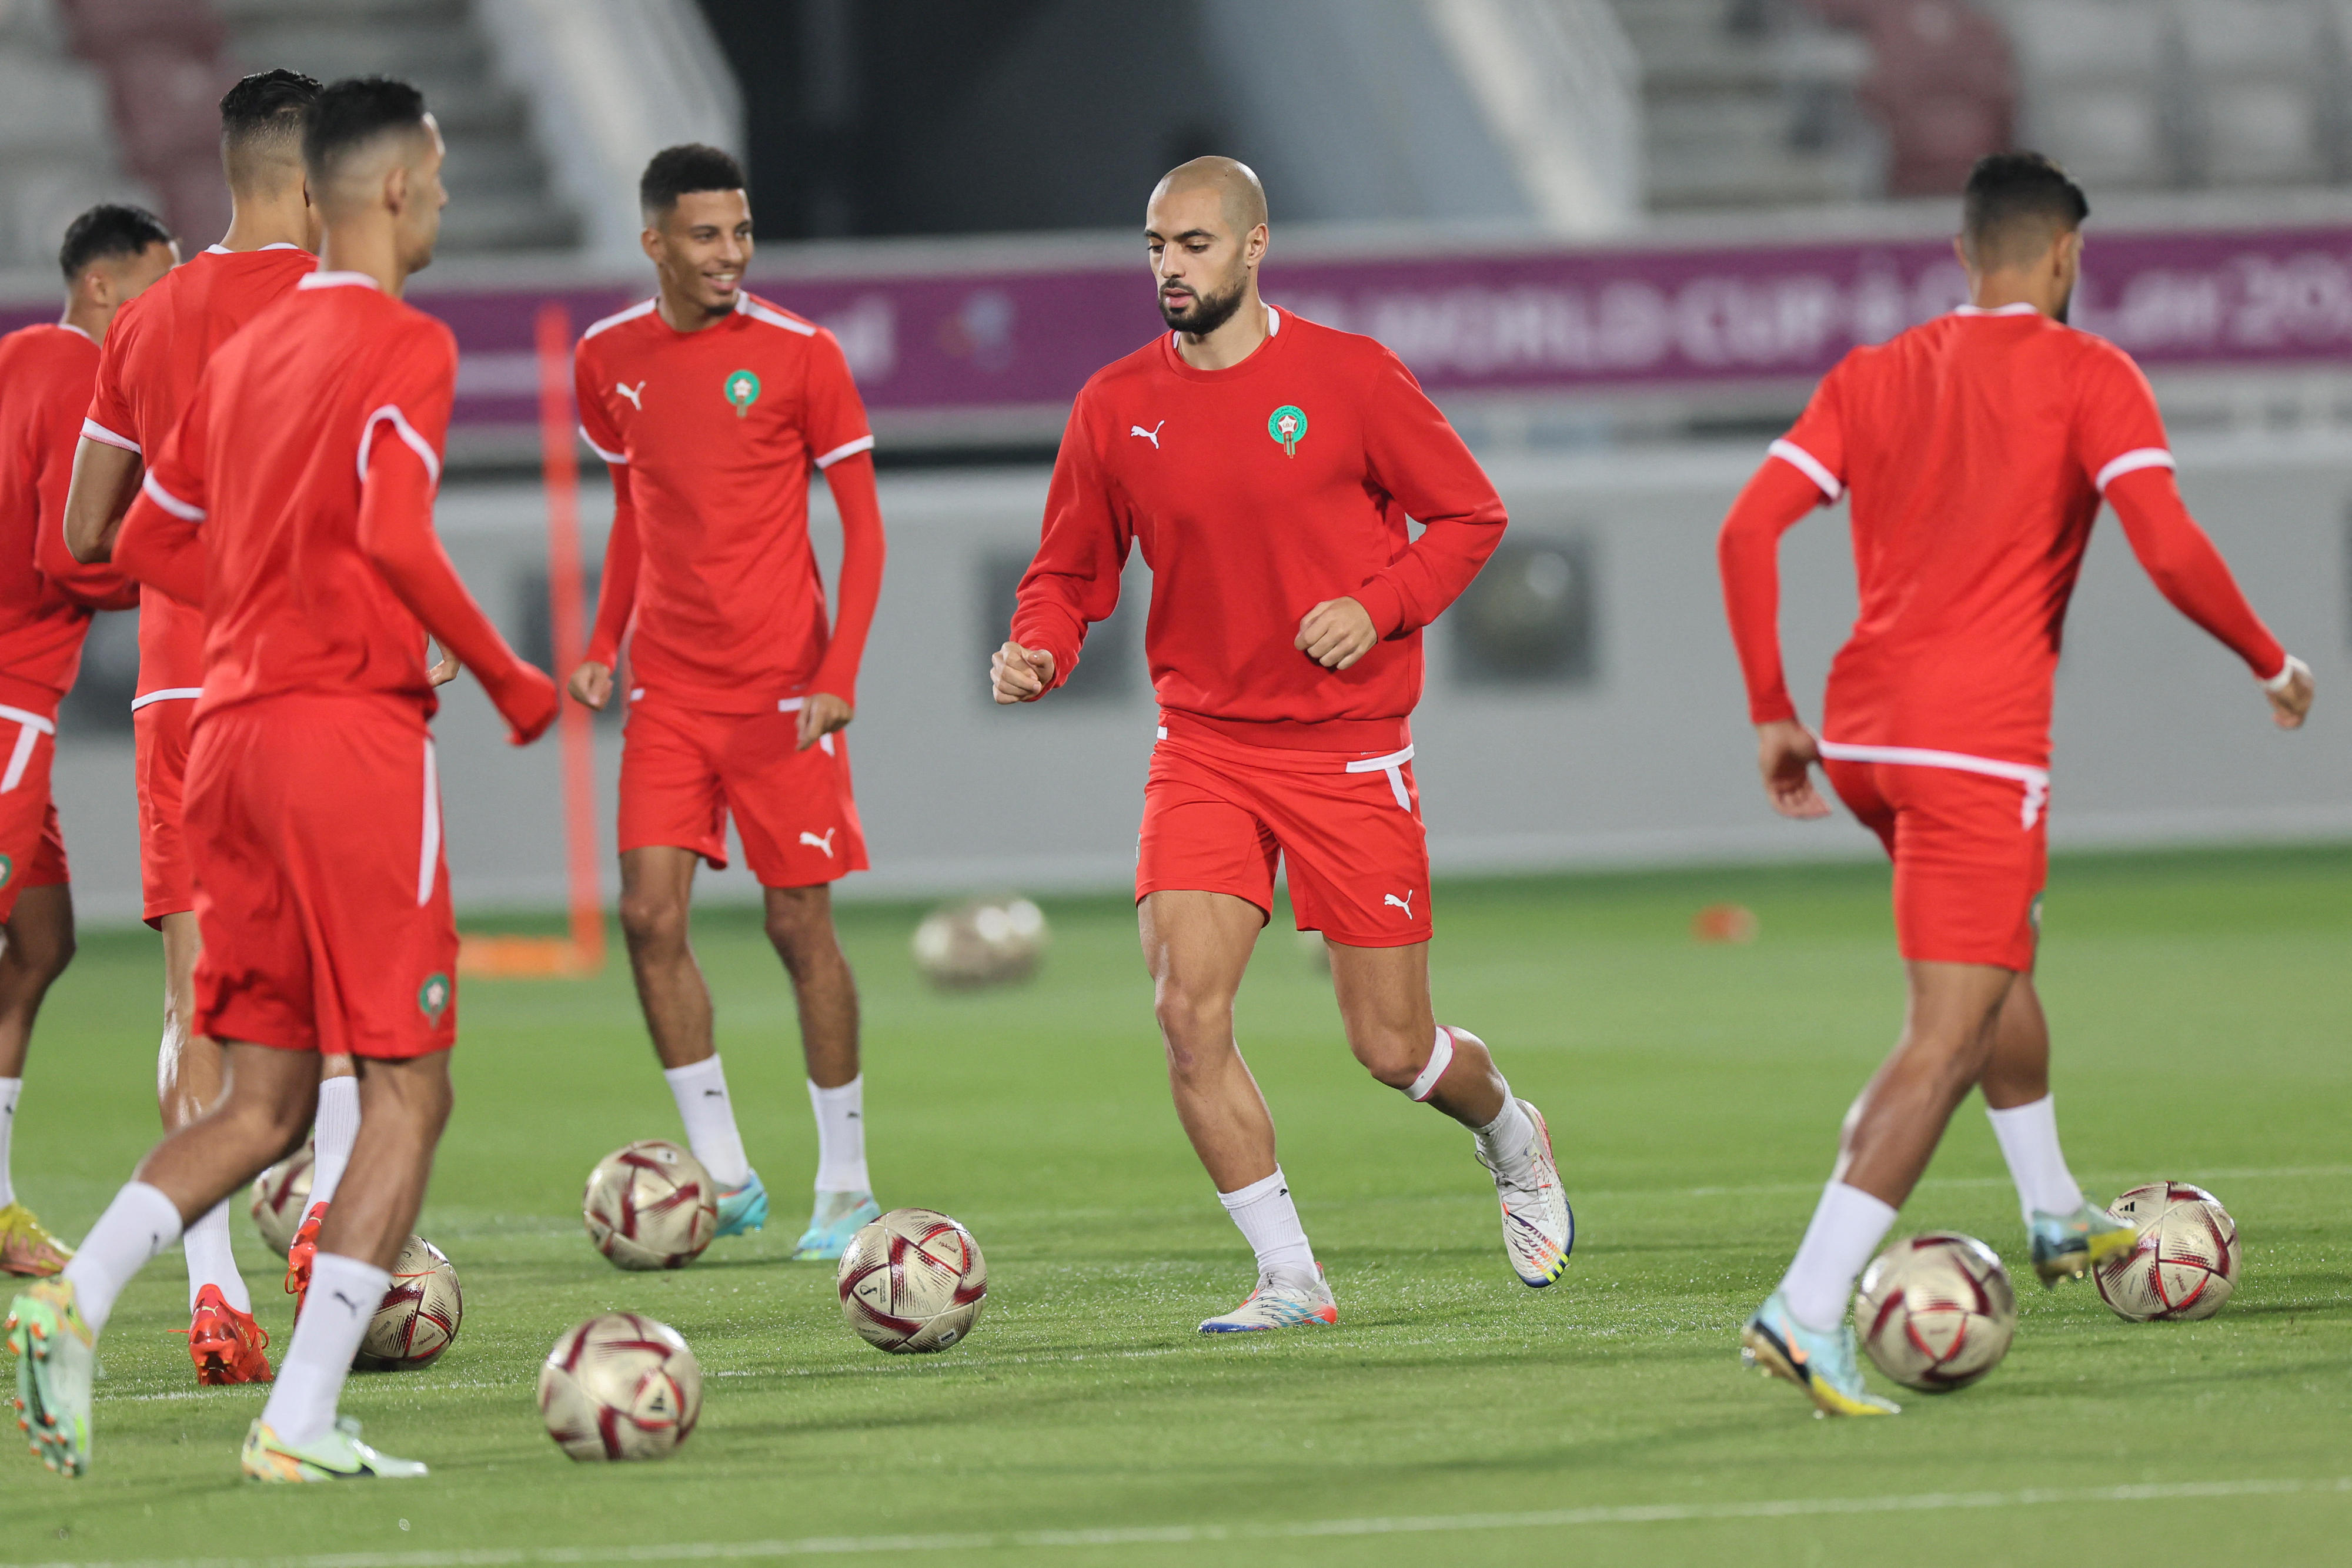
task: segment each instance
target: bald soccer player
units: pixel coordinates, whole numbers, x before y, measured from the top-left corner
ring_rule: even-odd
[[[1402,362],[1375,340],[1323,328],[1260,300],[1257,276],[1270,240],[1265,195],[1255,173],[1232,159],[1201,158],[1171,172],[1150,195],[1144,235],[1168,332],[1094,375],[1077,397],[1060,448],[1037,555],[1022,583],[1011,635],[992,662],[998,703],[1036,702],[1069,678],[1088,627],[1113,612],[1129,552],[1139,545],[1154,576],[1146,643],[1161,715],[1145,795],[1137,880],[1140,931],[1180,1122],[1257,1260],[1256,1286],[1243,1304],[1199,1325],[1207,1333],[1335,1323],[1338,1304],[1310,1247],[1276,1155],[1273,1119],[1234,1038],[1234,1000],[1259,932],[1270,918],[1276,866],[1286,864],[1298,927],[1324,935],[1345,1034],[1357,1058],[1378,1080],[1469,1127],[1500,1198],[1507,1260],[1524,1284],[1549,1287],[1566,1270],[1574,1233],[1542,1115],[1511,1091],[1476,1036],[1435,1023],[1428,977],[1431,894],[1409,720],[1422,689],[1421,630],[1465,588],[1499,541],[1507,517],[1492,484]]]

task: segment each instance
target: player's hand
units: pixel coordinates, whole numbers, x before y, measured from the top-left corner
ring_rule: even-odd
[[[838,696],[828,693],[813,692],[806,696],[799,714],[797,750],[805,751],[824,737],[845,727],[854,717],[854,706]]]
[[[1777,813],[1796,820],[1812,820],[1830,816],[1832,810],[1813,782],[1810,768],[1822,758],[1815,737],[1801,724],[1791,719],[1759,724],[1759,764],[1767,796]]]
[[[428,678],[432,685],[436,688],[445,685],[455,679],[461,672],[462,667],[455,656],[446,649],[440,649],[440,659],[428,671]]]
[[[993,700],[1001,706],[1038,700],[1055,679],[1055,659],[1046,649],[1027,649],[1009,640],[992,656],[991,668]]]
[[[2315,681],[2309,667],[2298,658],[2289,654],[2286,670],[2288,680],[2275,690],[2266,690],[2274,723],[2283,729],[2297,729],[2304,724],[2315,696]]]
[[[561,700],[552,679],[535,666],[518,660],[496,688],[489,691],[493,703],[510,727],[509,743],[520,747],[535,740],[556,720]]]
[[[1353,597],[1343,597],[1318,604],[1303,618],[1293,646],[1328,669],[1344,671],[1363,657],[1380,640],[1369,612]]]
[[[572,674],[568,684],[569,692],[573,698],[593,710],[603,710],[611,697],[614,684],[612,666],[593,660],[580,664]]]

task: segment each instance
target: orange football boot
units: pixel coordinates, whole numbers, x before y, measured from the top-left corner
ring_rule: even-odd
[[[289,1246],[284,1291],[297,1298],[296,1313],[298,1322],[310,1282],[320,1229],[330,1204],[320,1201],[310,1207]]]
[[[251,1315],[230,1307],[219,1287],[208,1284],[200,1289],[188,1333],[190,1354],[194,1363],[200,1386],[272,1382],[274,1375],[265,1354],[270,1338]]]

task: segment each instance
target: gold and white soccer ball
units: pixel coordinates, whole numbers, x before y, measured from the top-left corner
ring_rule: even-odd
[[[675,1269],[694,1261],[713,1239],[718,1227],[717,1187],[706,1169],[688,1150],[663,1140],[640,1140],[601,1160],[591,1173],[582,1199],[583,1220],[593,1243],[616,1267],[632,1270]]]
[[[2205,1319],[2218,1312],[2232,1295],[2241,1272],[2242,1252],[2235,1221],[2211,1192],[2186,1183],[2157,1182],[2133,1188],[2118,1197],[2107,1210],[2115,1218],[2137,1224],[2140,1235],[2134,1248],[2095,1270],[2095,1279],[2101,1298],[2121,1317],[2132,1321]]]
[[[858,1229],[842,1256],[835,1279],[845,1322],[870,1344],[895,1354],[918,1354],[941,1351],[969,1336],[980,1316],[987,1291],[986,1262],[972,1235],[953,1218],[931,1209],[907,1207],[893,1210]]]
[[[259,1236],[281,1258],[286,1255],[308,1207],[312,1181],[315,1150],[308,1142],[302,1147],[257,1177],[251,1188],[250,1212]]]
[[[933,986],[942,989],[969,989],[1023,981],[1034,975],[1051,939],[1045,917],[1036,904],[1024,897],[976,899],[935,910],[919,924],[913,937],[912,951],[918,968]]]
[[[550,1436],[575,1460],[636,1460],[666,1458],[688,1437],[699,1416],[702,1378],[697,1360],[680,1335],[667,1325],[640,1314],[616,1312],[593,1318],[561,1336],[543,1364],[538,1378],[538,1404]]]
[[[413,1370],[428,1365],[446,1351],[457,1334],[463,1313],[462,1294],[457,1271],[446,1254],[423,1238],[411,1235],[397,1260],[389,1286],[367,1328],[352,1365],[360,1371]]]
[[[1854,1308],[1856,1330],[1871,1359],[1890,1379],[1922,1392],[1946,1392],[1962,1387],[1988,1374],[2005,1356],[2014,1333],[2018,1311],[2012,1287],[2000,1260],[1985,1243],[1957,1232],[1928,1232],[1896,1243],[1874,1260],[1863,1273]]]

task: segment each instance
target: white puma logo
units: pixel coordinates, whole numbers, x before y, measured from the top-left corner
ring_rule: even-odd
[[[1411,901],[1414,894],[1410,891],[1402,897],[1395,894],[1387,894],[1383,904],[1396,906],[1404,911],[1408,920],[1412,918]]]
[[[1148,429],[1138,424],[1131,426],[1130,434],[1150,440],[1157,451],[1160,449],[1160,432],[1164,426],[1167,420],[1163,419],[1159,424]]]
[[[647,382],[642,378],[635,389],[624,383],[615,382],[615,391],[629,400],[633,405],[642,412],[641,393]]]
[[[799,835],[799,841],[803,844],[819,848],[830,860],[834,853],[831,841],[838,828],[828,830],[822,837],[803,830]]]

